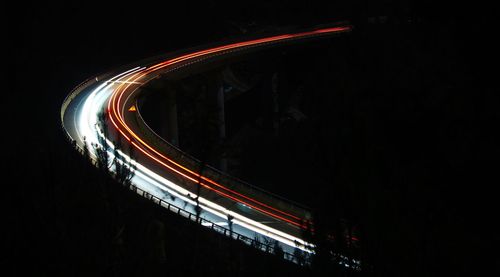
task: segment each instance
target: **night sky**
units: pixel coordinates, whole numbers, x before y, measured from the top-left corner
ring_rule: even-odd
[[[418,85],[418,92],[396,74],[379,79],[375,71],[359,69],[363,77],[351,78],[357,84],[372,84],[377,92],[385,92],[380,105],[400,105],[399,109],[417,106],[415,122],[398,122],[406,133],[396,147],[401,155],[400,163],[410,164],[398,178],[406,180],[418,175],[418,179],[399,191],[409,199],[394,202],[404,207],[402,226],[393,226],[400,230],[412,229],[412,224],[425,231],[409,235],[417,237],[412,243],[427,243],[422,255],[431,257],[422,270],[420,263],[407,262],[403,266],[387,267],[391,262],[379,261],[385,265],[379,273],[386,276],[438,275],[447,273],[496,269],[498,255],[487,254],[493,244],[498,241],[498,234],[492,230],[496,224],[497,196],[493,192],[497,184],[499,145],[497,134],[500,106],[492,55],[494,48],[489,38],[495,35],[490,24],[493,18],[487,8],[451,5],[444,7],[426,5],[419,1],[387,1],[376,3],[357,1],[344,4],[331,1],[326,4],[283,4],[278,1],[219,2],[207,0],[201,4],[188,1],[155,3],[139,2],[133,5],[123,2],[102,4],[88,2],[60,4],[41,2],[30,4],[16,2],[13,9],[2,10],[4,57],[4,79],[2,99],[3,136],[2,227],[0,274],[7,277],[34,262],[37,275],[45,276],[54,272],[66,276],[63,270],[57,272],[58,259],[47,261],[54,267],[45,267],[33,261],[45,256],[60,257],[66,255],[58,240],[50,241],[60,221],[52,220],[54,210],[50,208],[52,184],[65,153],[72,151],[60,128],[59,111],[62,101],[69,91],[85,78],[123,64],[158,54],[207,43],[242,34],[238,26],[289,26],[303,28],[326,22],[349,21],[354,25],[352,44],[356,53],[363,53],[351,61],[360,69],[374,64],[401,64],[409,72],[415,72],[410,80]],[[413,248],[399,245],[405,236],[397,237],[398,231],[391,230],[394,235],[390,248],[394,256],[402,256]],[[413,96],[397,100],[390,95],[406,91]],[[72,187],[71,172],[64,172],[66,187]],[[414,52],[406,61],[403,54],[406,50]],[[388,47],[406,41],[405,47]],[[377,35],[385,46],[377,46]],[[434,107],[432,113],[421,107]],[[379,189],[393,191],[393,186]],[[416,204],[411,207],[404,202]]]

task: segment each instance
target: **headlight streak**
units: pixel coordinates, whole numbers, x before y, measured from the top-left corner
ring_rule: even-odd
[[[106,81],[92,92],[85,101],[80,118],[80,127],[83,134],[90,139],[86,142],[91,146],[93,144],[99,147],[103,147],[99,142],[98,136],[104,138],[110,149],[115,149],[114,145],[110,140],[106,138],[99,128],[96,128],[98,122],[97,115],[101,112],[103,107],[111,92],[109,91],[115,82]],[[292,247],[297,247],[296,242],[306,246],[308,244],[303,240],[250,219],[233,211],[229,210],[202,197],[199,197],[200,206],[203,210],[223,218],[229,215],[234,216],[233,224],[238,225],[260,234],[274,239]],[[120,150],[117,151],[122,159],[116,159],[121,163],[131,162],[137,169],[135,173],[141,178],[158,188],[195,206],[196,202],[188,196],[191,192],[160,176],[132,159]],[[89,147],[89,151],[94,159],[96,159],[95,148]],[[114,157],[114,153],[109,149],[108,154],[111,161]],[[123,79],[134,72],[126,74],[120,74]],[[304,247],[299,247],[302,251],[312,252]],[[139,187],[144,188],[144,186]]]

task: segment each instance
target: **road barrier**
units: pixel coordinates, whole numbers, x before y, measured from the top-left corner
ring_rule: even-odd
[[[132,185],[128,188],[145,198],[162,207],[199,224],[204,227],[217,232],[225,236],[242,242],[248,245],[270,254],[275,254],[280,251],[272,245],[271,240],[263,242],[258,239],[245,236],[225,227],[203,218],[195,214],[159,198],[141,189],[134,185]],[[283,249],[283,259],[302,265],[309,265],[310,263],[309,254],[305,252],[303,256],[288,252]]]

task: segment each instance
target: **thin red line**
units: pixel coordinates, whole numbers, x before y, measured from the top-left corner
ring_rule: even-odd
[[[299,37],[311,35],[319,33],[325,33],[346,31],[352,29],[349,27],[336,27],[332,28],[294,34],[283,35],[232,44],[204,50],[188,54],[169,60],[162,62],[150,67],[143,72],[133,74],[128,80],[137,80],[149,73],[174,64],[197,57],[230,49],[268,42],[283,40],[289,38]],[[130,129],[125,123],[123,113],[120,113],[120,103],[123,95],[131,85],[130,83],[123,88],[123,82],[113,93],[108,104],[108,111],[113,124],[118,131],[138,149],[149,157],[178,174],[198,184],[197,180],[185,174],[166,164],[144,150],[131,140],[113,119],[113,115],[116,116],[116,120],[134,137],[145,146],[168,162],[184,170],[198,178],[200,175],[168,158],[157,151],[147,144]],[[297,226],[304,227],[299,223],[295,222],[273,213],[264,210],[237,198],[220,191],[201,182],[199,183],[207,188],[238,202],[240,202],[271,216],[280,219]],[[299,217],[289,214],[225,187],[204,176],[201,176],[202,179],[234,194],[249,200],[261,206],[268,208],[297,220],[301,220]],[[118,100],[115,98],[119,94]]]

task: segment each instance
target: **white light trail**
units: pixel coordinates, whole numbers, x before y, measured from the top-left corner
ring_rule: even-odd
[[[104,138],[104,134],[96,128],[98,121],[98,114],[103,111],[107,104],[107,100],[112,93],[114,85],[127,77],[144,69],[144,67],[138,67],[117,75],[109,80],[104,82],[90,93],[85,100],[80,115],[79,124],[80,134],[86,138],[87,146],[94,159],[96,155],[92,144],[102,147],[99,142],[98,135]],[[229,210],[203,197],[199,197],[199,205],[202,209],[219,217],[225,218],[229,215],[233,216],[233,223],[264,236],[272,238],[292,247],[297,247],[297,242],[303,245],[308,245],[304,240],[263,224],[231,210]],[[196,207],[196,202],[190,198],[191,192],[152,171],[143,165],[132,160],[131,163],[137,168],[135,173],[140,179],[134,177],[131,181],[137,186],[144,189],[157,197],[162,196],[153,192],[151,185],[159,189],[183,200]],[[127,162],[130,161],[130,157],[118,149],[119,156]],[[114,150],[114,144],[106,138],[109,148]],[[114,157],[114,154],[109,149],[108,154],[111,161]],[[312,252],[302,246],[298,246],[302,251]]]

